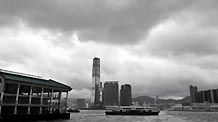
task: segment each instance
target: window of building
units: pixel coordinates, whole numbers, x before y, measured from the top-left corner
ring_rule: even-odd
[[[52,90],[47,88],[45,88],[43,93],[43,97],[51,97]]]
[[[5,88],[5,93],[12,94],[16,94],[17,92],[18,85],[16,84],[14,84],[6,83]]]
[[[41,102],[41,98],[36,98],[32,97],[31,100],[31,104],[38,104],[38,106]]]
[[[50,105],[51,103],[51,99],[49,98],[43,98],[43,102],[42,100],[43,104],[44,105]]]
[[[18,104],[29,104],[29,97],[24,97],[26,96],[22,97],[24,96],[19,96],[18,100]]]
[[[6,104],[15,104],[16,98],[16,96],[4,96],[3,99],[3,103]]]
[[[10,115],[14,113],[14,108],[16,107],[12,106],[2,106],[1,110],[2,109],[1,113],[2,111],[2,115]]]
[[[54,90],[53,93],[53,99],[59,99],[60,95],[60,91],[58,90]]]
[[[39,114],[40,108],[38,107],[31,107],[30,109],[30,113],[33,114]]]
[[[48,107],[43,107],[42,110],[43,115],[44,114],[48,114],[50,110],[50,108]]]
[[[27,114],[28,110],[28,107],[20,106],[18,106],[17,109],[17,114]]]
[[[30,86],[22,85],[20,86],[19,95],[30,95],[30,89],[31,87]]]
[[[37,87],[33,87],[32,92],[32,96],[37,96],[37,97],[41,96],[42,90],[42,88]]]

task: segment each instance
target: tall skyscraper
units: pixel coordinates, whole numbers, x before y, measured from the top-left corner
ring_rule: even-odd
[[[105,106],[109,105],[113,106],[117,106],[118,105],[119,93],[119,86],[117,81],[107,81],[104,83],[103,98],[103,103]]]
[[[120,105],[123,106],[130,106],[132,104],[132,100],[131,85],[130,84],[126,84],[121,86],[120,95]]]
[[[92,96],[91,100],[93,107],[100,107],[101,91],[100,93],[101,88],[100,77],[100,58],[95,57],[94,59],[93,57],[93,61],[92,76]]]
[[[196,103],[198,100],[197,101],[197,96],[198,90],[196,86],[192,86],[192,85],[188,88],[190,88],[190,94],[192,103]]]

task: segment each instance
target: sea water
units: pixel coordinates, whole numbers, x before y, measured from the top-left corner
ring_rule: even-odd
[[[159,115],[157,116],[111,116],[105,115],[104,110],[83,110],[79,112],[81,113],[71,113],[71,118],[68,120],[61,120],[49,121],[52,122],[218,122],[218,112],[190,112],[180,111],[182,112],[176,111],[161,111]],[[46,122],[44,121],[38,121],[41,122]]]

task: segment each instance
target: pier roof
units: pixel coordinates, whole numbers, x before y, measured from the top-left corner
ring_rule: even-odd
[[[72,89],[71,87],[64,84],[63,84],[51,79],[45,79],[41,77],[27,74],[15,72],[4,70],[0,69],[0,75],[2,75],[5,79],[15,81],[23,82],[33,84],[43,85],[51,87],[53,87],[66,90],[67,91],[73,90]]]

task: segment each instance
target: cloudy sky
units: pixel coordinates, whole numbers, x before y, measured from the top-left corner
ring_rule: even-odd
[[[134,97],[142,95],[152,96],[153,97],[157,95],[164,98],[170,98],[183,97],[189,95],[189,91],[188,86],[191,84],[199,86],[199,90],[218,88],[218,0],[0,0],[0,68],[10,70],[38,75],[47,78],[52,78],[70,86],[75,90],[71,90],[70,97],[90,97],[91,82],[92,60],[94,56],[101,58],[101,81],[118,80],[120,84],[131,83]]]

